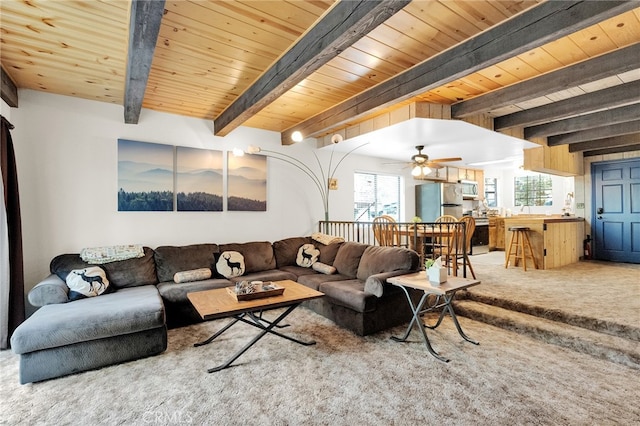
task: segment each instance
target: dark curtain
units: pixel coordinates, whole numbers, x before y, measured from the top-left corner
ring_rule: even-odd
[[[8,336],[10,337],[17,326],[21,324],[25,319],[24,286],[23,256],[22,243],[21,219],[16,165],[13,144],[10,131],[13,127],[4,117],[0,115],[1,124],[0,165],[4,190],[4,203],[6,210],[9,246],[10,279],[9,302],[8,311],[9,315],[8,322]],[[9,342],[0,342],[0,347],[5,348],[9,347]]]

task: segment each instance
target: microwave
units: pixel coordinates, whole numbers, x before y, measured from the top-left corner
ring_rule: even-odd
[[[478,182],[474,181],[464,180],[460,180],[459,183],[461,186],[462,195],[464,199],[477,199],[479,195],[478,190]]]

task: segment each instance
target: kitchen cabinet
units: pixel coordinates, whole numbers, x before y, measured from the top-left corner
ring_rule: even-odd
[[[535,148],[526,149],[523,151],[524,155],[523,168],[527,170],[563,176],[579,176],[584,174],[582,156],[580,152],[573,153],[569,152],[568,144],[550,147],[548,146],[542,146]]]
[[[508,245],[512,233],[507,229],[512,226],[526,226],[530,228],[529,237],[538,269],[549,269],[577,262],[584,253],[583,245],[584,235],[584,218],[566,217],[558,215],[550,216],[526,215],[520,215],[504,219],[504,238]]]
[[[459,178],[459,172],[457,167],[447,166],[446,169],[447,178],[447,182],[456,183],[458,182]]]
[[[475,170],[475,179],[478,183],[478,197],[481,201],[485,199],[485,188],[484,175],[484,171],[482,170]]]
[[[475,174],[476,171],[474,169],[460,168],[458,170],[458,179],[461,180],[477,181]]]
[[[489,218],[489,251],[500,250],[505,250],[505,246],[504,217],[494,216]]]
[[[505,250],[505,224],[504,217],[498,217],[496,223],[496,250]]]

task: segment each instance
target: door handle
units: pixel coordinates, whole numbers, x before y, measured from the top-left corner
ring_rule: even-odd
[[[599,215],[604,213],[604,209],[601,207],[600,206],[597,210],[597,214],[599,214]]]

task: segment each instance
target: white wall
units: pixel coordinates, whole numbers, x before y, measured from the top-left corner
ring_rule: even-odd
[[[325,217],[320,197],[308,178],[293,166],[273,159],[268,160],[267,212],[117,212],[117,139],[121,138],[174,145],[229,151],[236,147],[245,149],[249,145],[258,145],[264,149],[284,152],[314,165],[311,142],[290,146],[281,146],[279,133],[240,127],[224,138],[213,136],[213,121],[155,112],[143,108],[138,125],[124,125],[122,106],[26,90],[19,90],[20,107],[11,109],[11,122],[16,126],[12,132],[17,160],[22,218],[26,292],[47,275],[50,260],[59,253],[77,253],[84,247],[140,243],[151,247],[208,242],[224,243],[263,240],[271,241],[291,236],[308,235],[317,230],[317,222]],[[352,154],[341,164],[336,176],[339,180],[339,190],[330,192],[330,220],[353,220],[353,171],[379,171],[381,160]],[[329,151],[323,150],[317,153],[326,168]]]
[[[12,121],[10,120],[11,114],[11,107],[7,104],[6,104],[4,100],[0,100],[0,115],[4,116],[7,120]]]
[[[493,169],[487,168],[484,174],[485,178],[497,178],[497,196],[498,208],[510,209],[515,214],[521,211],[521,206],[516,206],[514,202],[514,180],[516,176],[537,175],[540,173],[526,171],[518,169],[497,168]],[[547,175],[552,178],[553,193],[552,191],[553,202],[553,206],[525,206],[522,213],[529,214],[561,214],[567,193],[574,192],[574,178],[551,175]],[[580,211],[574,211],[577,215],[581,216]]]

